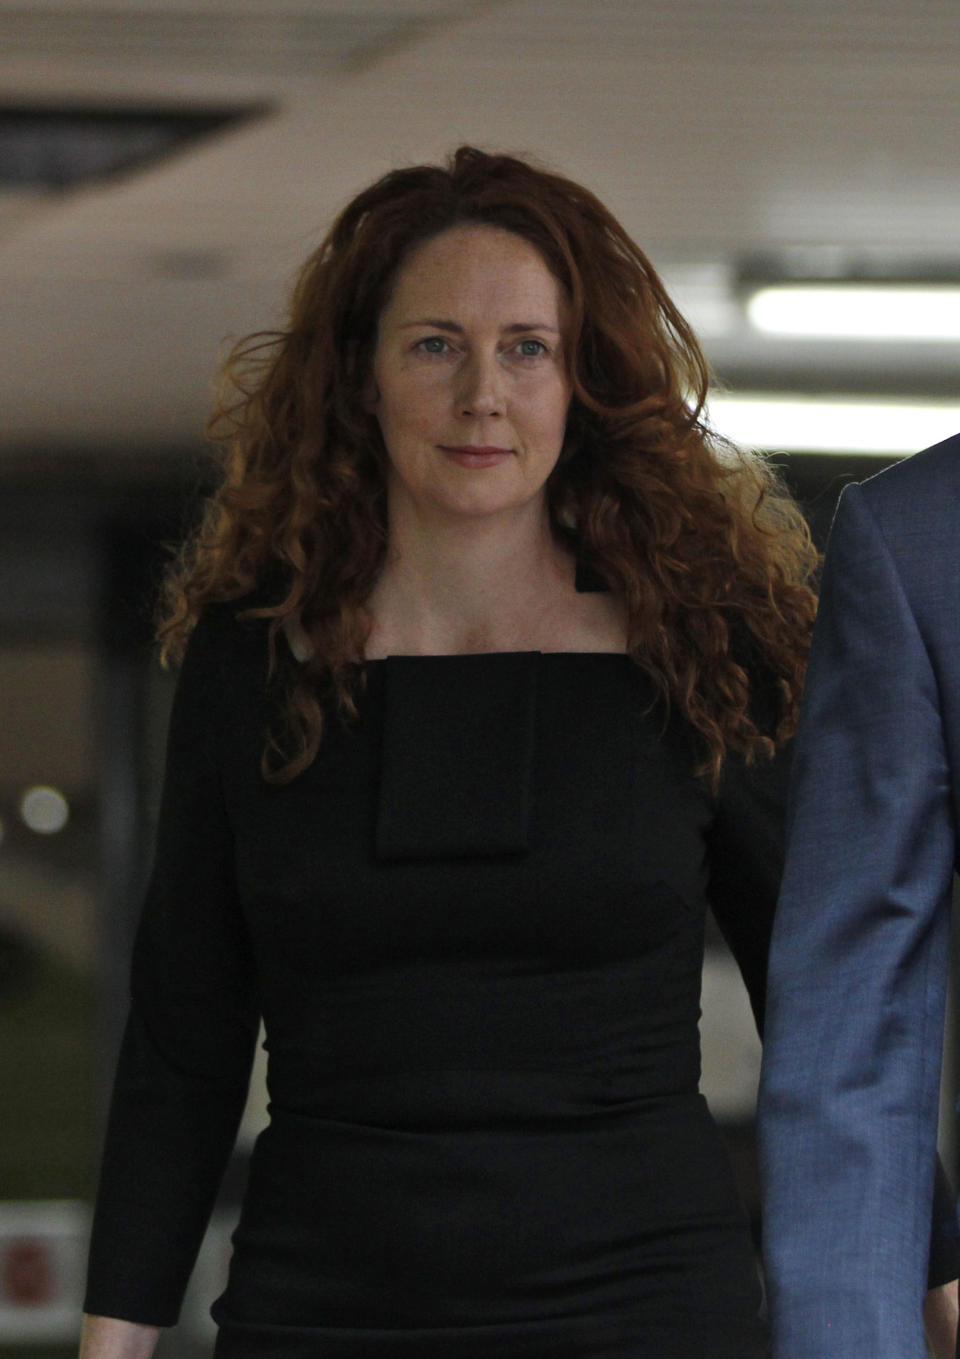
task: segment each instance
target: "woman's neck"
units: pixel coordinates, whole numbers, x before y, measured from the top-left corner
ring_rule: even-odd
[[[387,563],[369,602],[373,625],[366,649],[369,659],[392,654],[450,654],[487,651],[548,649],[575,592],[575,567],[571,554],[555,540],[545,516],[541,525],[532,527],[529,520],[459,522],[448,527],[433,525],[429,532],[416,532],[413,526],[392,526]]]

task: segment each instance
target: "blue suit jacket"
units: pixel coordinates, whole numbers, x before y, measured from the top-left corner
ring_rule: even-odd
[[[831,534],[794,766],[786,869],[772,943],[760,1112],[761,1157],[765,1191],[765,1253],[777,1359],[924,1359],[921,1307],[927,1263],[949,940],[949,905],[960,823],[960,440],[959,435],[843,492]]]

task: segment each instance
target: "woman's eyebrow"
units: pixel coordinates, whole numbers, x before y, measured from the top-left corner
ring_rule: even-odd
[[[464,327],[455,321],[436,318],[423,318],[416,320],[412,320],[401,324],[400,329],[419,327],[427,327],[459,334],[464,334]],[[512,323],[501,328],[504,333],[517,333],[535,330],[540,330],[555,333],[560,333],[556,326],[540,321]]]
[[[445,330],[461,334],[463,333],[463,327],[454,321],[434,318],[423,318],[402,323],[399,328],[403,329],[417,327],[428,327],[436,329]]]

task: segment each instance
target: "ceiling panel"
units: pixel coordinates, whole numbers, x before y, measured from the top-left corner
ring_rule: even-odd
[[[165,68],[267,75],[277,78],[313,78],[360,60],[385,43],[396,43],[425,20],[421,6],[402,3],[350,10],[280,5],[118,5],[0,6],[0,49],[10,56],[40,56],[48,62],[103,60],[149,69]]]
[[[0,205],[0,340],[9,361],[0,368],[0,450],[59,445],[175,448],[198,438],[213,361],[225,336],[274,321],[293,270],[346,197],[392,164],[437,157],[461,140],[532,152],[596,188],[684,293],[716,363],[741,381],[889,387],[899,373],[911,391],[948,389],[958,360],[957,346],[825,348],[759,339],[744,327],[734,291],[739,269],[753,257],[867,259],[880,271],[920,262],[960,276],[960,184],[956,171],[960,108],[960,9],[955,0],[925,0],[908,8],[885,0],[763,0],[500,0],[496,3],[283,3],[276,5],[126,2],[116,31],[117,10],[95,4],[14,6],[0,0],[0,31],[22,36],[0,56],[0,91],[21,98],[43,85],[52,99],[99,90],[104,98],[195,98],[200,80],[209,96],[266,99],[274,111],[146,173],[42,201],[12,198],[6,219]],[[43,61],[26,39],[46,26],[51,32],[50,53],[84,42],[88,69],[77,53]]]

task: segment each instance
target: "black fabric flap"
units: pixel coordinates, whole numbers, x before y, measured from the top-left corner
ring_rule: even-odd
[[[391,657],[385,661],[385,700],[376,850],[379,859],[417,859],[436,857],[491,856],[524,852],[528,846],[539,652],[472,655]]]

